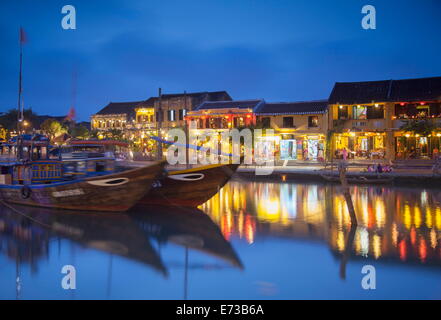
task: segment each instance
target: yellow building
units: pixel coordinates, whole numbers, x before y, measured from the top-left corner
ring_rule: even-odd
[[[253,112],[256,108],[265,103],[264,100],[255,99],[253,100],[221,101],[208,101],[203,103],[196,108],[196,110],[189,112],[186,117],[186,121],[196,121],[197,129],[203,130],[204,129],[214,129],[220,132],[227,129],[248,127],[255,124],[256,120]]]
[[[294,102],[278,103],[266,103],[260,106],[255,112],[258,122],[265,128],[271,128],[275,130],[276,137],[276,154],[280,160],[324,161],[326,148],[326,137],[328,124],[327,115],[327,100],[319,100],[317,101]]]
[[[439,153],[441,135],[437,128],[441,123],[441,77],[433,78],[375,81],[363,82],[336,83],[329,99],[329,128],[332,135],[332,154],[334,158],[342,158],[346,152],[349,159],[384,159],[388,160],[414,158],[430,158]],[[406,124],[418,129],[403,129]]]
[[[261,99],[248,100],[205,102],[194,111],[188,113],[186,120],[197,122],[197,129],[202,130],[208,129],[222,131],[234,128],[254,127],[259,128],[272,128],[275,132],[275,151],[277,159],[286,160],[304,160],[315,161],[324,160],[325,154],[325,141],[328,123],[327,118],[327,100],[303,102],[283,103],[268,103]]]
[[[192,110],[205,101],[222,100],[232,100],[227,91],[217,91],[215,92],[181,93],[179,94],[162,94],[161,99],[154,97],[141,101],[114,103],[110,103],[105,107],[91,117],[91,129],[100,132],[102,136],[105,136],[105,132],[111,130],[121,130],[125,139],[132,141],[139,151],[145,155],[154,156],[157,143],[149,137],[160,135],[165,138],[168,130],[177,127],[184,127],[185,123],[184,118],[187,112]],[[162,111],[162,118],[159,117]]]

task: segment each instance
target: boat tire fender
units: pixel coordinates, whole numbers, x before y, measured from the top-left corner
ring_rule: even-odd
[[[29,186],[23,186],[21,189],[21,195],[23,199],[28,199],[30,196],[32,191],[31,190]]]

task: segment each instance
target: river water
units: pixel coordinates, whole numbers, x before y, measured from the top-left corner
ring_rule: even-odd
[[[352,227],[343,194],[338,186],[320,184],[251,182],[236,180],[231,181],[214,197],[197,209],[166,207],[136,207],[128,214],[102,214],[65,212],[13,206],[0,207],[0,299],[377,299],[441,299],[441,190],[374,186],[351,186],[351,192],[358,221],[358,227]]]

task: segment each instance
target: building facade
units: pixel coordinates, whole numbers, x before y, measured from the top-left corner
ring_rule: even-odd
[[[221,132],[229,129],[249,127],[256,124],[256,118],[254,111],[266,102],[262,99],[256,99],[252,100],[220,101],[208,101],[201,104],[193,111],[189,112],[185,119],[188,121],[196,121],[196,130],[212,129]]]
[[[319,100],[317,101],[276,103],[268,103],[264,104],[257,109],[255,113],[258,123],[261,123],[262,127],[274,129],[276,142],[276,152],[281,160],[325,161],[326,137],[328,124],[327,115],[327,100]]]
[[[282,160],[318,161],[344,158],[351,160],[432,159],[440,155],[441,145],[441,77],[428,78],[354,82],[336,82],[328,100],[274,103],[259,99],[233,101],[226,91],[173,94],[167,94],[142,101],[111,103],[92,116],[91,127],[100,132],[110,131],[114,129],[123,131],[125,139],[132,140],[139,151],[154,153],[156,144],[150,137],[158,134],[167,139],[167,131],[172,128],[183,128],[192,121],[196,122],[197,130],[214,130],[220,133],[231,128],[272,128],[275,133],[276,156]]]
[[[178,94],[162,94],[160,99],[155,96],[143,101],[126,102],[116,103],[112,102],[91,117],[91,128],[98,131],[99,135],[104,136],[108,132],[112,130],[119,130],[125,139],[132,141],[136,150],[148,155],[154,155],[156,151],[156,142],[149,137],[154,136],[166,136],[168,130],[172,128],[181,127],[185,125],[184,117],[189,112],[205,101],[222,100],[222,101],[231,100],[230,95],[225,91],[219,91],[215,92],[182,93]]]
[[[323,161],[325,157],[325,141],[328,123],[327,118],[327,100],[303,102],[281,103],[269,103],[262,99],[248,100],[206,102],[197,107],[194,111],[188,113],[186,120],[195,122],[198,130],[214,130],[220,133],[226,130],[235,128],[239,129],[250,127],[274,130],[275,150],[276,159],[285,160],[300,160]]]
[[[329,127],[331,138],[332,157],[339,159],[346,156],[350,159],[383,159],[390,160],[416,158],[429,159],[439,154],[441,134],[438,129],[441,124],[441,77],[429,78],[342,83],[336,83],[329,98]]]

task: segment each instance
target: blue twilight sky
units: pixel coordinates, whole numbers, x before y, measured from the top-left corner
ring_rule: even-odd
[[[24,104],[40,114],[66,115],[72,102],[72,73],[77,73],[76,107],[78,120],[86,120],[109,102],[142,100],[157,94],[157,88],[162,87],[165,93],[191,91],[227,90],[234,99],[264,98],[268,101],[290,101],[327,98],[335,81],[352,81],[415,77],[441,76],[441,0],[406,1],[362,0],[272,0],[190,0],[184,1],[156,0],[34,1],[1,0],[0,5],[0,112],[16,106],[18,74],[18,30],[21,24],[25,29],[29,40],[24,49]],[[375,5],[377,13],[377,30],[363,30],[361,26],[361,8],[367,4]],[[77,30],[63,30],[61,26],[61,7],[67,4],[75,5],[77,17]]]

